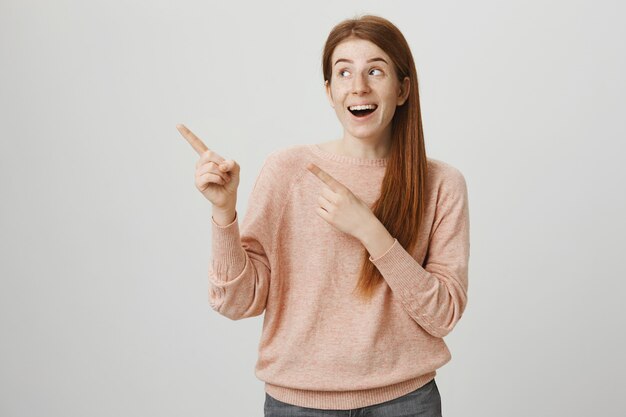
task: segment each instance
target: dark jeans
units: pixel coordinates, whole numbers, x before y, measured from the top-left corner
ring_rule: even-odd
[[[436,383],[434,379],[416,390],[390,401],[351,410],[328,410],[300,407],[282,402],[272,397],[266,393],[264,408],[264,417],[271,417],[392,417],[441,417],[441,397]]]

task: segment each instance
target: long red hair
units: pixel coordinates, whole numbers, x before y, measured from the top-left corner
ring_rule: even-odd
[[[373,212],[389,231],[408,252],[412,251],[417,243],[418,231],[422,224],[425,202],[425,192],[427,172],[427,160],[424,141],[416,68],[408,43],[398,28],[389,21],[381,17],[372,15],[365,15],[341,21],[331,30],[324,47],[322,61],[323,79],[332,82],[332,54],[337,45],[348,38],[357,38],[370,41],[383,50],[391,58],[400,84],[406,76],[410,81],[409,96],[403,105],[397,107],[392,122],[391,147],[381,188],[381,194],[371,208]],[[360,297],[367,300],[371,299],[375,289],[384,279],[374,264],[369,261],[369,254],[364,247],[360,276],[355,289]]]

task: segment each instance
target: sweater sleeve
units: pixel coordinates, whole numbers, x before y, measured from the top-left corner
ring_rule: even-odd
[[[396,239],[388,251],[374,260],[370,255],[369,260],[375,264],[394,293],[399,299],[407,313],[426,331],[436,337],[444,337],[452,330],[464,312],[467,302],[468,280],[468,268],[470,244],[469,237],[469,212],[466,182],[460,171],[454,169],[451,175],[447,177],[442,186],[442,196],[437,209],[423,268],[412,255],[408,253]]]
[[[278,172],[270,155],[265,161],[256,180],[248,202],[248,209],[240,230],[239,225],[239,213],[236,212],[235,219],[229,225],[219,226],[211,216],[212,228],[212,258],[209,269],[209,303],[212,309],[226,317],[235,320],[261,315],[265,309],[268,295],[271,275],[271,257],[274,250],[275,232],[278,228],[277,222],[280,211],[280,199],[275,197],[280,194],[275,189],[281,182],[276,180]]]

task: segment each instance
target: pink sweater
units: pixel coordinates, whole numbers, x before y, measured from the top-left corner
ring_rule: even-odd
[[[469,213],[466,181],[459,170],[441,161],[429,158],[428,194],[424,222],[415,251],[408,253],[396,239],[387,251],[376,259],[369,258],[383,275],[387,285],[380,286],[369,304],[361,302],[352,292],[357,281],[362,244],[355,238],[334,228],[316,213],[317,200],[324,183],[305,168],[308,162],[313,162],[343,184],[371,207],[379,195],[387,159],[361,159],[329,153],[315,144],[293,146],[272,152],[266,159],[251,193],[246,214],[240,229],[238,212],[232,224],[220,226],[212,219],[212,260],[209,273],[209,304],[215,311],[233,320],[265,314],[255,370],[256,377],[265,382],[265,391],[278,400],[299,406],[323,409],[354,409],[395,399],[422,386],[434,378],[437,370],[452,358],[443,338],[454,328],[467,305],[469,247]]]

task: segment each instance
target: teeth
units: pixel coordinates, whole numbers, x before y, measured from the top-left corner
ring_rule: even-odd
[[[376,109],[377,107],[377,105],[373,104],[369,104],[365,105],[350,106],[349,109],[350,110],[361,110],[372,109]]]

